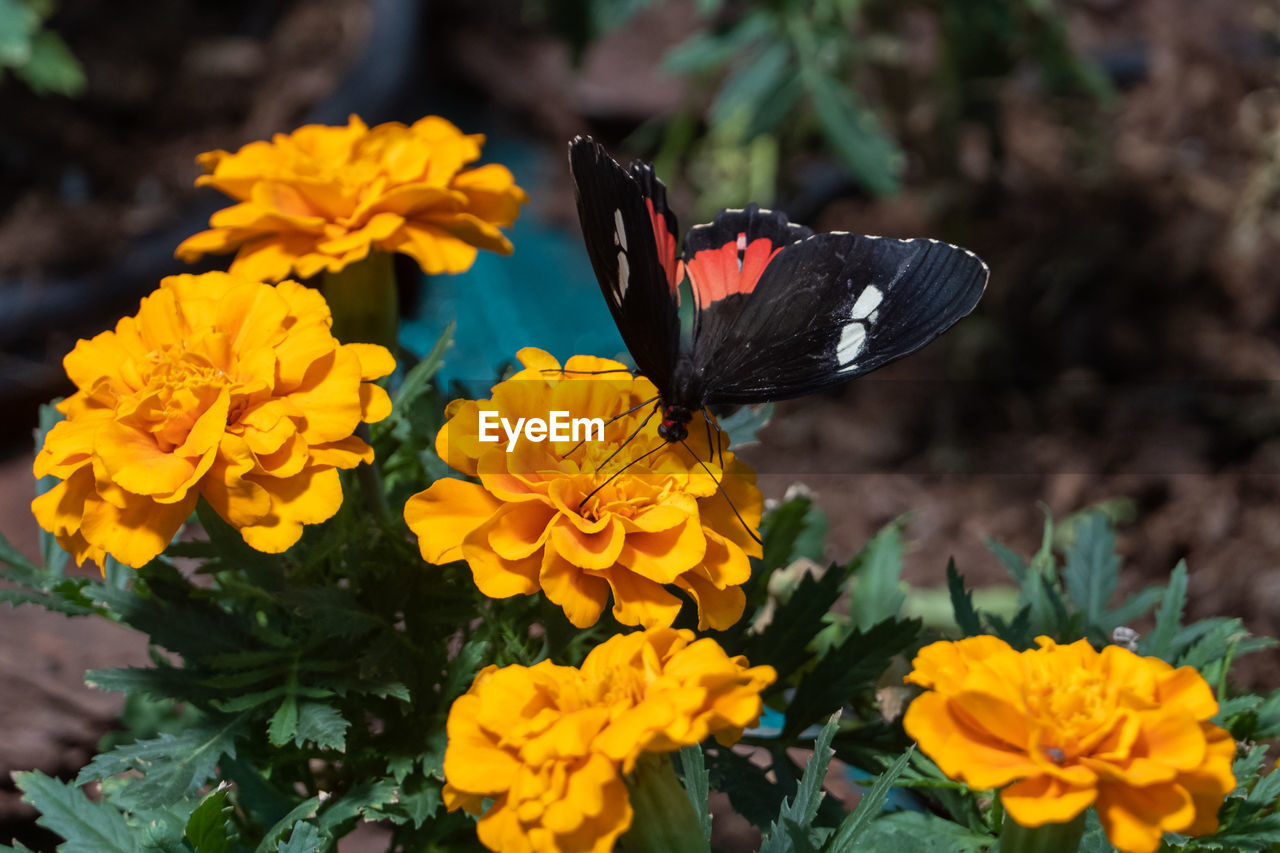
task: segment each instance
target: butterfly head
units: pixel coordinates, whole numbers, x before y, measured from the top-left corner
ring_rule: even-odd
[[[668,442],[674,443],[682,440],[688,436],[688,424],[692,418],[692,412],[688,407],[678,404],[672,404],[662,406],[662,421],[658,428],[659,435]]]

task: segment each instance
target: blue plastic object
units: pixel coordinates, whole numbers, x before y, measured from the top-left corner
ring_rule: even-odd
[[[535,204],[529,204],[508,232],[516,252],[507,258],[482,251],[471,269],[460,275],[423,277],[419,314],[401,321],[400,343],[419,357],[427,353],[451,320],[458,320],[453,344],[438,377],[446,387],[455,380],[472,392],[484,392],[494,383],[502,366],[512,362],[521,347],[538,346],[562,360],[579,353],[613,357],[625,354],[625,348],[599,291],[577,227],[563,228],[538,219]],[[539,179],[570,182],[567,163],[550,161],[544,149],[528,143],[490,136],[485,147],[485,161],[505,164],[536,200]]]

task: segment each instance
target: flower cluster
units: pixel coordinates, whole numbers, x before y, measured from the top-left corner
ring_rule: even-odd
[[[752,473],[695,420],[686,445],[669,445],[657,434],[657,419],[651,417],[657,391],[647,379],[632,376],[619,362],[576,355],[563,366],[542,350],[527,348],[518,353],[524,369],[493,388],[490,400],[452,402],[437,440],[437,452],[453,469],[480,479],[479,483],[443,478],[409,500],[404,513],[426,560],[437,564],[465,558],[482,593],[497,598],[542,591],[579,628],[596,623],[612,591],[614,616],[623,624],[651,627],[671,625],[681,603],[665,586],[672,584],[697,603],[700,628],[726,629],[741,617],[746,602],[740,587],[750,576],[749,557],[761,554],[746,525],[758,527],[763,503]],[[510,453],[505,442],[481,442],[480,412],[495,412],[511,421],[560,411],[610,422],[606,441],[516,441]]]
[[[954,642],[939,642],[921,649],[906,680],[929,689],[913,701],[903,721],[907,732],[947,775],[977,788],[1001,788],[1000,798],[1009,816],[1024,827],[1068,822],[1093,804],[1111,843],[1125,853],[1148,853],[1157,849],[1164,831],[1198,835],[1216,830],[1219,805],[1236,784],[1231,768],[1236,746],[1229,733],[1208,721],[1219,708],[1204,679],[1191,667],[1175,669],[1157,658],[1144,658],[1115,645],[1096,652],[1085,639],[1066,646],[1040,636],[1039,648],[1018,653],[996,637],[982,636]]]
[[[391,412],[388,394],[369,381],[394,370],[392,355],[379,345],[341,344],[330,334],[331,314],[318,292],[286,280],[274,286],[226,273],[166,277],[158,290],[142,300],[137,315],[122,318],[113,330],[79,342],[63,363],[77,391],[58,406],[67,417],[49,432],[33,466],[36,477],[55,476],[60,482],[31,505],[37,520],[80,562],[91,559],[101,565],[107,554],[132,567],[141,567],[165,548],[201,496],[257,550],[280,553],[299,539],[303,525],[324,521],[336,512],[343,497],[337,470],[372,460],[372,449],[353,433],[361,422],[376,422]]]
[[[447,722],[448,743],[444,760],[446,805],[480,814],[478,837],[490,849],[512,853],[576,850],[607,853],[631,823],[632,811],[623,777],[643,754],[670,752],[713,736],[725,746],[736,741],[744,728],[756,724],[762,709],[760,692],[777,678],[771,666],[748,668],[743,657],[730,658],[713,639],[695,640],[690,631],[662,628],[614,636],[593,650],[578,669],[544,661],[533,666],[488,667],[479,674],[468,692],[453,704]]]
[[[354,114],[346,127],[308,125],[266,141],[251,142],[234,153],[220,150],[205,153],[197,159],[208,172],[196,184],[213,187],[240,202],[213,214],[209,229],[189,237],[175,250],[178,257],[191,262],[208,253],[237,252],[230,270],[259,280],[276,281],[294,274],[306,278],[324,271],[335,272],[367,256],[371,247],[412,256],[426,273],[459,272],[471,267],[479,248],[509,254],[513,247],[499,229],[512,224],[527,197],[504,166],[492,164],[470,169],[463,167],[479,158],[484,136],[465,134],[443,118],[428,116],[408,126],[392,122],[369,128]]]

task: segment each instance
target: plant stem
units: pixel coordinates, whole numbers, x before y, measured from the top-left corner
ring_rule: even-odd
[[[634,814],[630,828],[621,839],[622,846],[629,853],[710,853],[691,803],[674,771],[670,758],[664,754],[645,754],[640,757],[626,781]]]
[[[1083,835],[1087,810],[1083,810],[1076,818],[1066,823],[1043,825],[1039,827],[1025,827],[1018,824],[1006,811],[1000,838],[1000,853],[1077,853]]]
[[[370,343],[379,344],[395,352],[398,327],[398,300],[391,254],[373,250],[364,260],[354,263],[335,273],[326,272],[323,276],[321,288],[333,317],[333,334],[342,343]]]

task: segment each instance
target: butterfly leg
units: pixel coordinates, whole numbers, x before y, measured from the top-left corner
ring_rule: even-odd
[[[763,545],[761,538],[757,535],[745,521],[729,496],[707,465],[693,451],[683,439],[679,442],[690,454],[693,458],[713,480],[719,493],[723,496],[738,520],[751,538],[758,544]]]
[[[637,411],[645,406],[657,401],[659,398],[655,396],[638,404],[630,409],[617,415],[605,422],[604,426],[608,426],[620,419]],[[575,445],[560,458],[565,459],[570,456],[588,440],[584,438]]]

